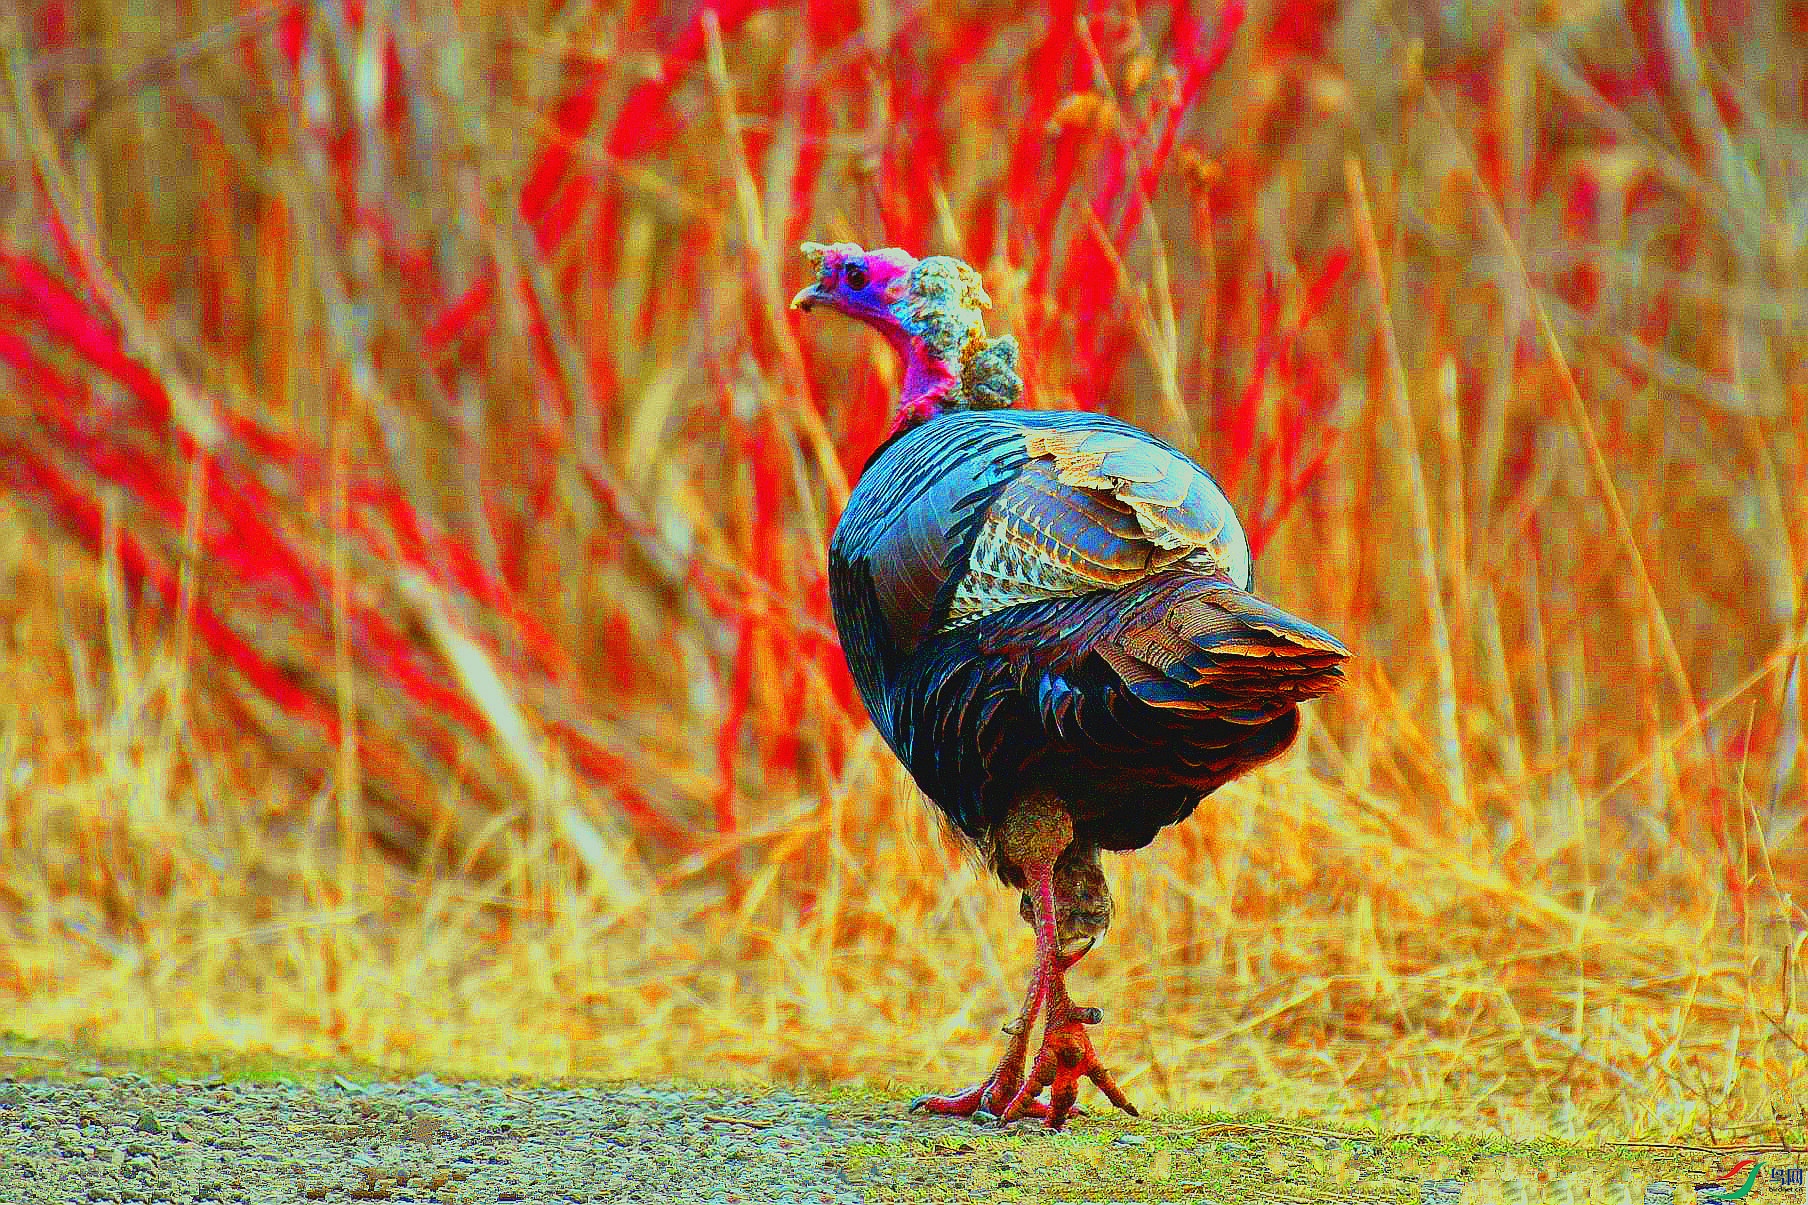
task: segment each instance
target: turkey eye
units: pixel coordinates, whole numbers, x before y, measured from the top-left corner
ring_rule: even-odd
[[[866,269],[859,263],[849,263],[844,270],[844,277],[849,288],[857,291],[865,288],[868,282],[868,275]]]

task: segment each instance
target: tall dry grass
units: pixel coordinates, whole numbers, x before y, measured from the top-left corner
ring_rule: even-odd
[[[862,331],[787,314],[804,236],[958,253],[983,267],[1001,328],[1021,337],[1033,404],[1101,406],[1184,443],[1220,474],[1258,539],[1263,592],[1344,636],[1358,659],[1285,760],[1220,792],[1148,850],[1110,864],[1121,919],[1075,981],[1120,1080],[1145,1107],[1253,1107],[1384,1124],[1801,1142],[1808,1088],[1802,650],[1808,459],[1808,124],[1802,5],[1606,3],[1492,14],[1468,5],[884,5],[552,6],[371,0],[257,4],[27,1],[0,14],[0,683],[0,1028],[119,1044],[322,1051],[465,1070],[954,1085],[980,1074],[1030,950],[1012,899],[955,851],[858,711],[827,619],[823,546],[848,485],[885,429],[896,369]]]

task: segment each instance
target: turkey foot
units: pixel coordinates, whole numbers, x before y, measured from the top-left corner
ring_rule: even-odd
[[[1039,963],[1037,972],[1033,977],[1022,1009],[1016,1019],[1004,1028],[1011,1039],[993,1073],[979,1084],[958,1093],[920,1096],[912,1100],[910,1108],[934,1115],[973,1117],[979,1119],[998,1117],[1011,1105],[1016,1103],[1023,1085],[1029,1038],[1042,1005],[1051,994],[1050,978]],[[1022,1103],[1016,1115],[1047,1119],[1050,1114],[1049,1104],[1032,1099]],[[1063,973],[1088,951],[1083,949],[1071,955],[1059,956],[1052,965],[1056,975]],[[1090,1015],[1094,1024],[1098,1019],[1098,1010],[1075,1010],[1061,990],[1060,997],[1069,1011]],[[1084,1113],[1083,1109],[1071,1108],[1069,1113]]]
[[[1033,1068],[1016,1096],[998,1116],[1002,1125],[1024,1116],[1041,1118],[1049,1129],[1059,1129],[1076,1110],[1075,1102],[1081,1080],[1089,1078],[1114,1105],[1132,1116],[1140,1115],[1099,1059],[1085,1030],[1085,1019],[1076,1013],[1068,1021],[1057,1023],[1052,1014]],[[1050,1092],[1047,1103],[1037,1099],[1045,1087]]]
[[[1049,1129],[1059,1129],[1076,1110],[1075,1102],[1081,1080],[1090,1079],[1114,1105],[1134,1117],[1139,1115],[1096,1054],[1085,1027],[1101,1022],[1100,1009],[1074,1005],[1065,987],[1065,971],[1087,951],[1082,950],[1070,957],[1057,958],[1051,966],[1045,996],[1049,1012],[1042,1041],[1027,1080],[1022,1083],[1016,1094],[997,1115],[1002,1125],[1026,1116],[1042,1119]],[[1046,1103],[1038,1099],[1045,1087],[1050,1093]]]
[[[912,1101],[911,1108],[935,1115],[972,1117],[978,1119],[998,1116],[1006,1106],[1014,1101],[1023,1082],[1030,1026],[1013,1024],[1011,1041],[995,1070],[985,1081],[961,1092],[945,1095],[922,1095]],[[1038,1116],[1046,1115],[1047,1107],[1033,1101],[1042,1109]]]

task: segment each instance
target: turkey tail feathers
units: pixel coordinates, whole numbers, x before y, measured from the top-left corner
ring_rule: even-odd
[[[1342,679],[1341,667],[1350,651],[1331,634],[1223,581],[1189,577],[1133,616],[1094,648],[1136,698],[1154,708],[1251,725],[1269,722],[1304,700],[1331,692]]]

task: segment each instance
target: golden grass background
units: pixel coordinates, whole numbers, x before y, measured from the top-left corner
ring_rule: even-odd
[[[1248,1108],[1393,1126],[1802,1143],[1808,1119],[1802,649],[1808,528],[1807,62],[1801,5],[1317,5],[1023,7],[658,5],[28,3],[0,18],[6,94],[0,108],[0,330],[23,348],[0,372],[0,1029],[116,1045],[328,1053],[461,1071],[958,1087],[988,1067],[1031,949],[1013,898],[954,849],[848,694],[821,596],[826,531],[885,418],[896,371],[866,332],[782,310],[804,275],[799,236],[966,254],[985,270],[997,329],[1019,332],[1035,405],[1101,404],[1193,449],[1263,536],[1260,590],[1344,637],[1357,660],[1286,759],[1221,791],[1148,850],[1109,862],[1120,919],[1073,981],[1122,1084],[1144,1108]],[[231,660],[210,613],[301,698],[285,705]],[[107,339],[173,400],[157,417]],[[99,319],[72,321],[26,259]]]

